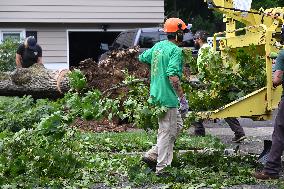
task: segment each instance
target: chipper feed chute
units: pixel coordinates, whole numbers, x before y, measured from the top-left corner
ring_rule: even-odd
[[[226,31],[214,35],[213,47],[216,48],[216,37],[220,35],[224,37],[220,42],[219,47],[221,52],[221,56],[229,57],[230,61],[234,62],[236,59],[235,50],[238,48],[248,47],[250,45],[254,45],[257,49],[256,53],[266,58],[266,78],[267,82],[265,87],[251,93],[216,110],[212,111],[198,113],[201,117],[214,119],[218,118],[237,117],[249,117],[258,120],[264,120],[271,119],[273,109],[276,109],[281,97],[282,90],[281,86],[275,89],[272,86],[272,59],[268,56],[272,52],[278,52],[283,46],[279,44],[281,28],[284,22],[284,8],[280,7],[257,11],[253,10],[245,11],[234,8],[234,0],[204,0],[208,3],[208,7],[224,14],[224,20],[226,23]],[[245,26],[244,28],[236,28],[236,21],[242,22]],[[244,31],[242,35],[236,35],[240,31]],[[228,54],[228,48],[232,50]]]
[[[271,119],[273,109],[277,108],[278,103],[279,103],[282,91],[281,87],[274,89],[272,86],[272,61],[269,57],[270,52],[278,52],[283,46],[279,44],[281,28],[284,22],[284,8],[282,7],[271,8],[266,10],[241,10],[236,8],[233,0],[204,0],[208,3],[208,7],[224,14],[224,20],[226,23],[226,31],[214,35],[213,47],[216,46],[216,37],[220,35],[224,37],[220,42],[219,47],[221,52],[221,56],[229,57],[230,61],[234,62],[236,59],[234,52],[238,48],[248,47],[250,45],[256,46],[256,53],[266,58],[266,78],[267,82],[265,87],[253,92],[214,111],[202,112],[197,113],[202,117],[215,119],[215,118],[238,117],[250,117],[259,120],[264,120]],[[243,28],[236,28],[236,21],[243,23],[246,26]],[[243,30],[243,34],[237,35],[238,32]],[[232,50],[228,54],[228,48]]]
[[[272,118],[272,110],[278,107],[278,102],[280,101],[282,89],[280,87],[272,90],[272,105],[271,109],[267,109],[267,92],[266,87],[263,88],[258,90],[226,105],[225,106],[213,111],[201,112],[198,113],[200,117],[207,118],[216,119],[216,118],[239,117],[247,117],[251,118],[255,120],[267,120]]]

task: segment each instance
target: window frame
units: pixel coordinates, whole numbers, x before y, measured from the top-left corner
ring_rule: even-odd
[[[24,29],[12,29],[6,28],[4,29],[0,28],[0,43],[2,43],[4,39],[4,34],[8,33],[9,35],[9,33],[13,34],[18,33],[20,34],[20,41],[23,41],[25,39],[26,35],[26,30]]]

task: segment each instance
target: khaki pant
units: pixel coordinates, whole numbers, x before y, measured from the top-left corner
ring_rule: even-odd
[[[177,108],[171,108],[167,111],[165,116],[159,119],[159,127],[158,131],[157,144],[152,147],[147,153],[146,151],[145,157],[146,157],[154,161],[157,161],[156,172],[158,172],[165,168],[165,167],[170,165],[173,159],[173,151],[174,143],[182,127],[183,122],[182,121],[181,115],[178,110]]]

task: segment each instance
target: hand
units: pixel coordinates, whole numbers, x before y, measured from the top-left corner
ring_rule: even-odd
[[[178,100],[180,101],[180,105],[179,110],[183,118],[188,112],[189,107],[188,102],[185,96],[184,95]]]

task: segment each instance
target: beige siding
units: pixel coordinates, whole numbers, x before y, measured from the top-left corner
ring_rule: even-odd
[[[67,37],[66,30],[62,28],[63,29],[57,29],[53,30],[47,29],[42,28],[42,29],[37,30],[38,43],[40,44],[43,50],[43,58],[44,64],[55,63],[67,63]]]
[[[102,31],[101,26],[99,25],[81,23],[79,24],[60,24],[50,23],[46,24],[38,23],[33,24],[25,23],[6,23],[3,26],[0,22],[0,30],[11,30],[9,29],[17,30],[36,31],[37,33],[38,42],[41,46],[43,50],[43,58],[44,64],[48,65],[57,64],[58,68],[61,65],[65,66],[68,64],[67,60],[68,54],[67,30],[76,31]],[[152,27],[157,24],[151,24],[149,23],[145,24],[141,24],[135,23],[131,24],[125,23],[127,24],[110,24],[112,30],[119,31],[140,27]]]
[[[126,23],[162,23],[164,18],[164,0],[31,0],[27,1],[19,0],[0,0],[0,22],[16,22],[49,23]]]

